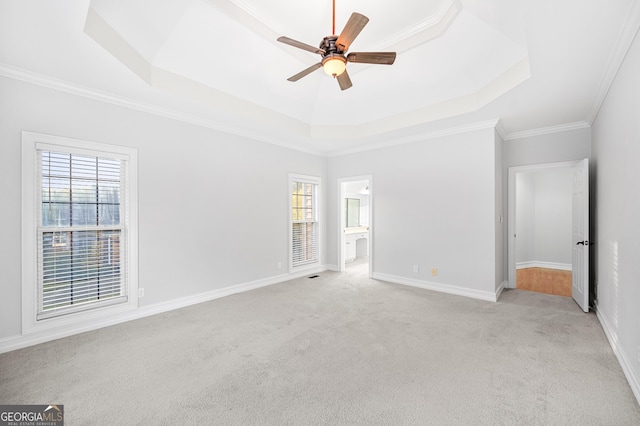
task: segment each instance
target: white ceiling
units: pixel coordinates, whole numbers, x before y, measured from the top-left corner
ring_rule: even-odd
[[[590,125],[599,102],[626,34],[635,34],[639,23],[636,0],[393,0],[336,0],[336,33],[340,31],[354,10],[371,19],[349,51],[397,51],[398,55],[394,66],[348,63],[353,87],[343,92],[321,69],[293,84],[285,79],[320,60],[319,56],[275,41],[281,34],[314,46],[331,33],[331,1],[261,0],[0,0],[0,74],[18,78],[282,145],[326,155],[360,150],[421,134],[498,119],[507,135],[541,128]]]

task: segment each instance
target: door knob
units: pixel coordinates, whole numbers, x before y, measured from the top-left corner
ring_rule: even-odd
[[[577,245],[587,245],[590,243],[586,240],[584,241],[580,241],[575,244]]]

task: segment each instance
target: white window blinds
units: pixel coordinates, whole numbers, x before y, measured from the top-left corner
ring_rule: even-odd
[[[317,197],[318,185],[317,183],[292,180],[291,205],[292,245],[292,266],[294,267],[318,261],[318,216]]]
[[[127,301],[126,258],[126,237],[127,162],[119,158],[106,158],[70,152],[59,152],[38,148],[39,198],[39,214],[37,230],[37,316],[38,320]]]

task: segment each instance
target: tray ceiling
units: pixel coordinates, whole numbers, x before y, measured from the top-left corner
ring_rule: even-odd
[[[340,32],[352,12],[358,11],[371,19],[352,45],[349,51],[398,51],[394,66],[348,63],[353,87],[345,91],[320,70],[293,84],[285,79],[320,60],[318,56],[275,41],[281,34],[314,46],[331,33],[331,2],[283,0],[82,0],[67,2],[0,0],[0,74],[48,85],[242,135],[318,153],[334,153],[360,149],[394,139],[404,140],[416,133],[437,132],[447,128],[498,119],[507,133],[578,123],[589,123],[614,57],[625,34],[635,34],[640,18],[634,1],[578,0],[528,2],[523,0],[441,0],[417,1],[336,0],[336,32]]]

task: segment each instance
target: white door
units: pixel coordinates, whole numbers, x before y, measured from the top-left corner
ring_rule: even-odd
[[[572,223],[573,248],[572,259],[572,297],[585,313],[589,311],[589,182],[588,159],[584,159],[573,168],[573,178],[574,176],[572,210],[573,214]]]

